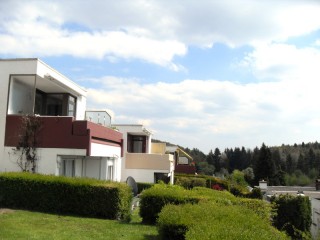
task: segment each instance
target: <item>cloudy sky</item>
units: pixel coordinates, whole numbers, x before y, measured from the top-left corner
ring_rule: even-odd
[[[113,116],[113,123],[141,123],[154,132],[154,138],[201,150],[208,154],[209,149],[246,146],[250,149],[263,143],[269,146],[320,141],[320,2],[316,0],[183,0],[115,0],[21,1],[0,1],[0,58],[37,57],[87,89],[88,109],[108,109]]]

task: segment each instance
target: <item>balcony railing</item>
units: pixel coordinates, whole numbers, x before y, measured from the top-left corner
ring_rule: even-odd
[[[64,148],[87,149],[87,154],[90,155],[90,148],[91,142],[96,142],[112,144],[122,146],[122,134],[109,128],[87,121],[75,121],[73,117],[56,117],[40,116],[41,126],[37,137],[38,147],[43,148]],[[10,146],[14,147],[18,146],[21,134],[21,125],[23,116],[13,115],[7,115],[6,120],[5,142],[5,146]]]

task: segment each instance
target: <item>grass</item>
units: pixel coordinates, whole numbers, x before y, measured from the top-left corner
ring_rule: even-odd
[[[101,219],[77,217],[73,216],[65,216],[20,210],[6,211],[0,211],[0,240],[19,239],[27,239],[34,240],[38,239],[55,240],[67,240],[72,239],[76,240],[89,239],[110,239],[133,240],[156,240],[158,234],[156,226],[145,225],[141,224],[141,219],[138,214],[138,208],[133,213],[133,217],[131,223],[123,223],[118,221]]]

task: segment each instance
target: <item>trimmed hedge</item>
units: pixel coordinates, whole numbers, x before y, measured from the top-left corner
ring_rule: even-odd
[[[177,185],[184,187],[186,189],[191,189],[195,187],[206,187],[206,180],[204,178],[186,177],[178,177],[175,183]]]
[[[92,179],[80,178],[72,178],[26,173],[2,173],[0,176],[0,207],[13,208],[39,211],[52,213],[69,214],[97,217],[112,219],[130,220],[132,193],[130,187],[121,183],[102,181]]]
[[[195,203],[199,202],[199,197],[195,197],[192,192],[181,187],[176,185],[156,184],[151,188],[147,189],[141,194],[140,199],[140,215],[142,218],[142,222],[150,224],[155,224],[159,214],[162,209],[165,205],[170,203],[172,204]]]
[[[174,177],[175,179],[175,183],[181,178],[189,178],[204,179],[206,182],[206,187],[211,189],[215,187],[213,186],[218,186],[222,189],[220,190],[229,190],[229,186],[228,181],[218,178],[206,175],[194,175],[177,173]]]
[[[162,240],[184,240],[223,239],[227,240],[232,239],[259,239],[263,240],[278,239],[288,239],[286,235],[280,232],[269,224],[271,223],[263,221],[253,212],[249,209],[238,206],[226,206],[211,202],[203,202],[194,205],[190,204],[180,205],[169,205],[165,206],[159,215],[158,224],[158,229]]]
[[[293,239],[305,239],[310,238],[310,227],[312,222],[311,219],[311,204],[309,198],[305,196],[293,196],[288,194],[284,194],[286,195],[275,196],[271,198],[271,202],[273,203],[273,207],[275,214],[273,217],[273,222],[276,227],[281,230],[285,230]]]
[[[153,183],[145,183],[137,182],[138,192],[139,195],[143,190],[150,188],[155,184]]]
[[[227,191],[218,191],[206,188],[200,187],[195,187],[191,190],[187,190],[179,186],[175,186],[162,184],[157,184],[151,188],[146,190],[141,194],[140,207],[140,215],[144,223],[155,224],[160,212],[165,205],[170,204],[178,205],[181,204],[190,203],[195,204],[201,202],[213,202],[217,204],[226,206],[235,205],[243,206],[254,211],[264,220],[269,222],[270,216],[270,208],[268,204],[260,200],[238,198],[233,195]]]

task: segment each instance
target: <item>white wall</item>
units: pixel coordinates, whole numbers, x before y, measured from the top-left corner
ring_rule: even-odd
[[[4,165],[4,161],[6,154],[4,148],[4,142],[5,128],[6,118],[5,118],[7,111],[7,103],[9,87],[9,74],[36,74],[36,66],[37,62],[36,60],[20,61],[8,61],[0,60],[0,172],[4,170],[5,166]]]
[[[121,181],[126,181],[127,177],[128,177],[130,176],[134,178],[136,182],[153,183],[154,183],[154,173],[168,173],[168,171],[164,171],[152,169],[151,170],[141,169],[125,169],[124,173],[122,177]]]
[[[59,155],[73,156],[77,156],[81,157],[86,155],[86,149],[75,149],[53,148],[38,148],[37,151],[38,160],[37,165],[37,173],[48,174],[59,175],[59,172],[57,168],[57,163]],[[21,152],[20,151],[16,151],[11,147],[5,147],[4,150],[3,166],[2,171],[8,172],[11,171],[21,171],[19,167],[16,162]]]

